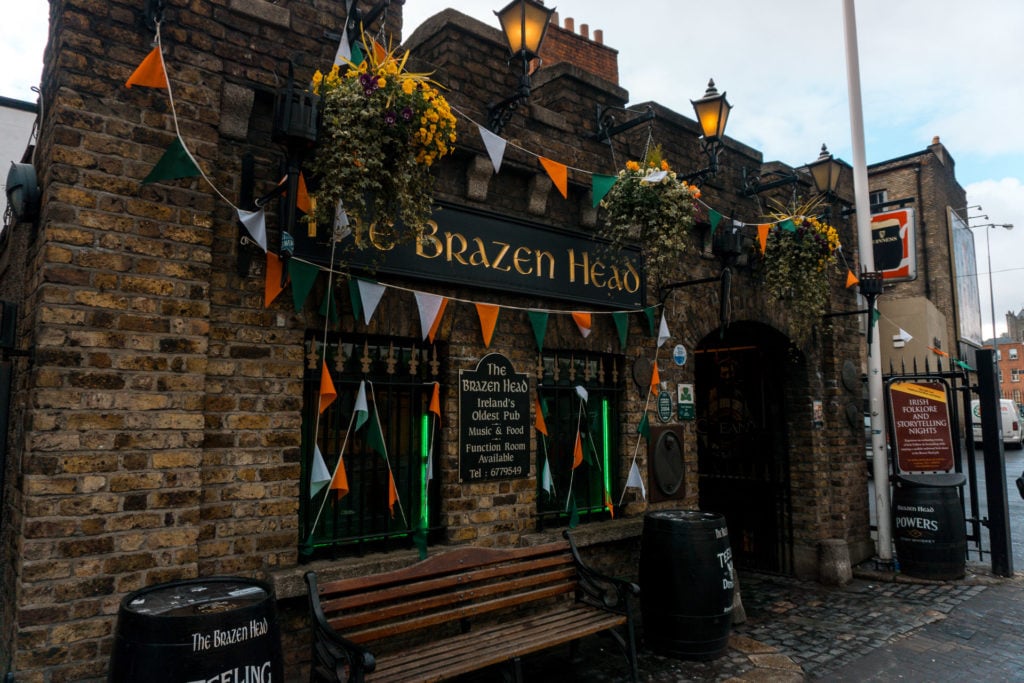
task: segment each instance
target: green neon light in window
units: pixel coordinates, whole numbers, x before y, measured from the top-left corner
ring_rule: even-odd
[[[421,518],[425,526],[428,518],[428,476],[430,452],[429,442],[430,432],[430,419],[429,413],[421,416],[421,471],[420,475],[421,487],[421,497],[420,506]]]

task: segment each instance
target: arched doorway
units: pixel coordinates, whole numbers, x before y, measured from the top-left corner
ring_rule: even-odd
[[[740,567],[788,574],[793,572],[792,524],[786,401],[786,370],[790,365],[790,346],[787,337],[765,325],[749,321],[730,324],[723,335],[716,331],[703,339],[695,353],[698,453],[699,503],[701,509],[724,514],[728,525],[734,563]]]

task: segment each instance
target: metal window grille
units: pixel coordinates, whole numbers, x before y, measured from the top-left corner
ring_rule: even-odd
[[[538,397],[544,412],[548,436],[537,433],[536,466],[538,485],[537,508],[538,526],[569,524],[575,508],[581,522],[608,518],[611,514],[607,503],[614,501],[613,490],[620,485],[619,466],[619,426],[623,385],[624,358],[612,355],[553,351],[542,354],[543,374],[538,384]],[[545,491],[543,473],[546,459],[555,492]],[[577,432],[580,436],[582,462],[573,469]]]
[[[436,439],[440,433],[437,416],[428,411],[435,383],[443,375],[438,346],[422,345],[413,340],[390,338],[329,339],[325,347],[322,336],[311,334],[306,339],[307,360],[304,381],[300,500],[300,555],[304,560],[412,545],[417,535],[434,540],[440,529],[439,474],[430,475],[440,451]],[[330,473],[334,473],[342,456],[350,492],[342,496],[328,485],[311,497],[310,481],[316,444]],[[323,358],[332,377],[338,398],[317,418]],[[355,405],[361,384],[365,382],[368,418],[360,428],[356,427]],[[391,506],[389,474],[394,478],[397,501]]]

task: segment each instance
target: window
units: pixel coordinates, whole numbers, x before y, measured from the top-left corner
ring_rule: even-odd
[[[1011,382],[1020,382],[1020,376],[1021,370],[1014,367],[1011,371]]]
[[[609,518],[610,512],[606,502],[616,503],[616,489],[623,483],[619,476],[619,430],[624,360],[621,356],[582,353],[577,351],[543,353],[543,375],[538,384],[538,398],[541,403],[548,435],[537,434],[536,466],[538,485],[537,510],[539,527],[571,523],[573,504],[582,522]],[[544,460],[549,466],[554,493],[544,490]],[[582,462],[573,470],[577,434],[579,432]]]
[[[1008,351],[1010,360],[1018,360],[1018,349],[1012,346]]]
[[[877,190],[875,191],[869,192],[869,203],[872,208],[884,204],[887,200],[887,190]]]
[[[323,349],[322,336],[311,334],[306,339],[307,358],[304,387],[300,493],[300,557],[305,561],[321,557],[397,547],[410,547],[415,540],[439,533],[439,477],[430,477],[431,446],[440,432],[437,418],[429,410],[436,380],[443,376],[437,348],[410,340],[370,337],[327,341],[326,362],[338,397],[318,416]],[[310,496],[316,445],[329,472],[334,474],[341,452],[350,492],[340,496],[329,484]],[[357,429],[354,411],[360,386],[364,382],[368,419]],[[398,500],[390,504],[389,465]],[[379,432],[373,427],[379,418]]]

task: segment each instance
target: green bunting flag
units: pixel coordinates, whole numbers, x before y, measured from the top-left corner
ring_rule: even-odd
[[[789,232],[796,232],[796,226],[792,219],[787,218],[779,224],[780,228]]]
[[[539,351],[543,351],[543,344],[546,332],[546,328],[549,314],[545,311],[528,310],[528,315]]]
[[[650,442],[650,429],[648,417],[647,413],[645,412],[642,417],[640,422],[637,428],[637,433],[644,437],[646,441]]]
[[[599,204],[604,197],[610,190],[617,180],[617,176],[612,176],[594,173],[592,176],[592,204],[593,208],[597,208]]]
[[[354,317],[356,321],[361,320],[362,318],[362,310],[361,299],[358,286],[354,279],[350,279],[347,284]]]
[[[189,153],[185,148],[180,138],[176,137],[158,162],[142,182],[143,185],[153,182],[199,176],[201,172]]]
[[[578,509],[576,505],[574,496],[570,494],[569,499],[568,511],[569,515],[569,528],[573,529],[578,526],[580,521]]]
[[[361,64],[364,61],[365,57],[363,52],[361,43],[357,42],[352,46],[351,58],[351,62],[357,65]]]
[[[368,429],[366,436],[366,442],[367,446],[382,456],[386,456],[387,453],[383,435],[375,409],[370,412],[370,419]]]
[[[621,348],[625,349],[627,343],[628,325],[628,314],[624,312],[613,312],[612,315],[613,321],[618,332]]]
[[[709,209],[708,214],[709,214],[710,232],[712,236],[713,236],[722,218],[722,214],[717,211],[713,209]]]
[[[643,312],[647,320],[649,332],[648,337],[655,337],[655,315],[656,307],[652,305],[651,307],[645,308]]]
[[[296,313],[301,312],[306,299],[313,287],[316,277],[320,270],[317,266],[293,259],[289,259],[288,264],[288,272],[292,282],[293,303]]]

